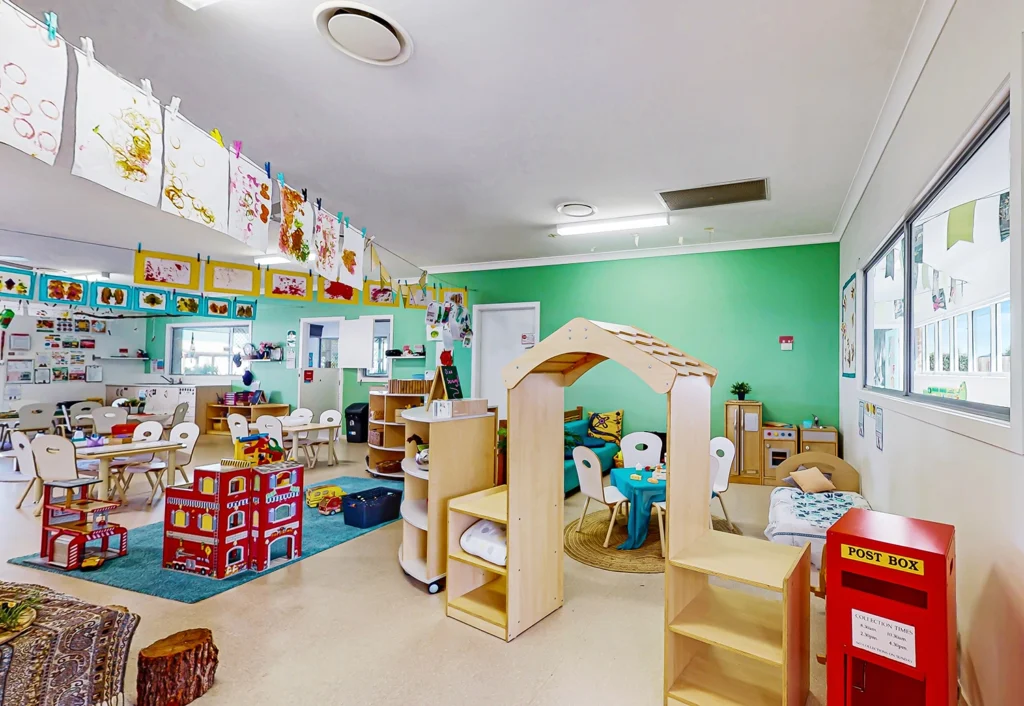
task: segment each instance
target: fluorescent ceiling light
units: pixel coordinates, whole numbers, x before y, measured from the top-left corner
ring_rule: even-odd
[[[220,1],[218,0],[178,0],[180,3],[193,10],[199,10]]]
[[[556,226],[556,233],[560,236],[631,230],[655,227],[669,226],[669,215],[666,213],[653,215],[628,218],[559,225]]]
[[[254,258],[254,263],[263,266],[281,264],[289,263],[289,259],[281,255],[268,255]]]

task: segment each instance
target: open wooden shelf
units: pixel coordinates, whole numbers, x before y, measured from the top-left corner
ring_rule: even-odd
[[[507,524],[508,512],[508,506],[507,485],[502,485],[452,500],[449,504],[449,510],[481,519],[484,519],[503,524]]]
[[[402,468],[405,473],[410,476],[424,480],[429,480],[429,468],[426,468],[416,463],[414,460],[407,457],[402,459]]]
[[[423,531],[427,531],[428,526],[427,502],[425,499],[415,500],[406,499],[402,502],[401,509],[401,516],[407,523]]]
[[[669,625],[671,632],[732,651],[777,666],[783,666],[783,603],[778,600],[772,600],[736,590],[708,585],[695,600],[689,603]]]
[[[507,568],[490,562],[476,556],[469,554],[462,550],[449,553],[449,559],[451,559],[500,575],[507,575]]]
[[[474,589],[463,595],[448,601],[448,607],[468,614],[500,628],[506,628],[507,624],[506,599],[506,582],[504,577],[499,577]]]
[[[780,673],[771,667],[726,651],[709,648],[694,655],[687,666],[668,690],[669,704],[684,704],[688,706],[783,706]]]
[[[800,559],[801,549],[718,531],[708,531],[689,545],[681,552],[671,557],[670,563],[674,566],[747,584],[774,591],[781,592],[794,566]]]

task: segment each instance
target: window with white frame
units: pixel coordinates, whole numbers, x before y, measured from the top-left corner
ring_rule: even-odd
[[[372,359],[372,365],[368,368],[360,369],[359,374],[360,381],[369,381],[390,378],[391,360],[385,355],[386,351],[392,348],[393,326],[393,317],[387,317],[374,317]]]
[[[1010,297],[1010,125],[1008,102],[925,196],[866,268],[866,386],[945,406],[963,407],[980,414],[1005,419],[1009,417],[1012,308]],[[904,371],[902,360],[911,355],[914,363]]]
[[[279,522],[291,518],[295,512],[293,504],[284,504],[270,510],[270,522]]]
[[[246,368],[247,362],[241,368],[234,365],[232,358],[236,353],[244,356],[243,349],[246,344],[251,342],[251,324],[169,324],[167,328],[168,349],[167,354],[169,375],[241,375]]]

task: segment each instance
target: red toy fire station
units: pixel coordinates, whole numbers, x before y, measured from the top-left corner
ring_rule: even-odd
[[[826,544],[828,580],[827,603],[828,706],[957,706],[957,688],[955,566],[954,533],[953,526],[861,509],[852,509],[828,530]]]
[[[166,492],[163,562],[165,568],[222,579],[244,570],[265,571],[275,559],[291,560],[302,555],[302,521],[303,465],[285,461],[256,467],[233,467],[216,464],[195,468],[191,485],[169,487]]]

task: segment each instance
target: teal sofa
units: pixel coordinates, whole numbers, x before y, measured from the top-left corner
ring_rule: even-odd
[[[589,420],[586,419],[565,423],[565,434],[574,434],[584,440],[584,445],[590,447],[601,461],[602,474],[609,473],[614,463],[614,458],[619,450],[619,446],[611,442],[607,442],[587,436]],[[580,486],[577,470],[570,449],[564,462],[564,491],[567,495],[578,490]]]

